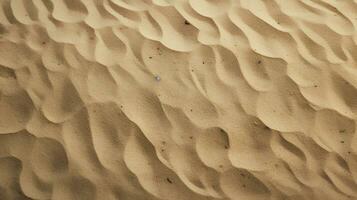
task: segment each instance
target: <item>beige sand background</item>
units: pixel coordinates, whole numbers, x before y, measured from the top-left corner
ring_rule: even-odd
[[[356,130],[357,108],[357,0],[349,0],[0,0],[0,200],[46,199],[61,200],[298,200],[346,200],[357,199],[357,143]]]

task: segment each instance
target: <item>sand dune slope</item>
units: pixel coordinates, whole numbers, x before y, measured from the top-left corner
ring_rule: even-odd
[[[0,0],[0,200],[184,200],[349,200],[357,198],[357,0]]]

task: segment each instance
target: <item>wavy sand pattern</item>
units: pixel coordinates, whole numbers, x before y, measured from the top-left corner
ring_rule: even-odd
[[[61,200],[209,200],[217,199],[231,200],[342,200],[357,199],[357,138],[356,131],[357,109],[357,0],[0,0],[0,200],[46,199]]]

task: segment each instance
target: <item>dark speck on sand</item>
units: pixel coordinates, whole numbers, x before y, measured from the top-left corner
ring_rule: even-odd
[[[170,182],[168,183],[172,184],[172,182],[170,178],[166,178],[167,182]]]

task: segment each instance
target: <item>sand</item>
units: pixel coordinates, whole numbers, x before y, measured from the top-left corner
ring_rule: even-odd
[[[357,200],[357,139],[356,135],[357,101],[357,0],[0,0],[0,200],[245,200]]]

